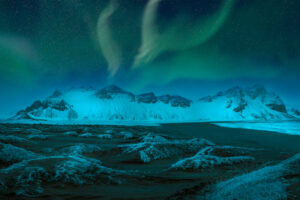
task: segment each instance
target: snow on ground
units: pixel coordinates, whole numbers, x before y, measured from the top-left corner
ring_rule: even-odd
[[[149,134],[140,138],[138,143],[126,144],[117,146],[121,149],[123,154],[134,154],[134,157],[145,163],[148,163],[154,160],[166,159],[175,156],[182,156],[188,154],[194,153],[205,147],[209,146],[214,144],[207,140],[203,139],[198,139],[198,138],[187,140],[170,140],[164,137],[157,135]]]
[[[7,164],[7,163],[11,163],[23,161],[24,160],[33,158],[38,156],[36,154],[32,152],[19,147],[14,146],[10,144],[8,144],[0,143],[0,162],[3,163],[3,162]]]
[[[254,158],[249,156],[240,156],[224,157],[220,157],[211,155],[207,155],[197,154],[196,155],[179,161],[172,165],[170,169],[182,170],[193,169],[213,168],[214,167],[229,165],[238,164],[245,162],[249,162],[254,160]]]
[[[85,153],[89,153],[102,151],[102,150],[99,146],[90,144],[79,143],[79,144],[72,145],[67,147],[65,147],[60,151],[64,154],[71,155],[77,155]]]
[[[133,133],[126,131],[122,131],[117,135],[124,139],[130,139],[134,138],[134,137]]]
[[[21,195],[29,197],[36,197],[43,193],[44,190],[41,185],[43,179],[44,179],[49,176],[45,169],[41,167],[26,167],[18,176],[16,180],[16,188],[17,186],[16,193],[17,195]]]
[[[71,136],[76,136],[79,134],[75,131],[65,131],[67,132],[63,132],[62,135]]]
[[[260,130],[276,132],[287,134],[296,135],[300,135],[300,121],[298,120],[294,120],[296,121],[281,121],[261,122],[234,122],[214,123],[217,125],[222,127],[235,128],[240,128],[249,129]]]
[[[225,181],[218,183],[213,189],[211,193],[204,198],[208,200],[234,200],[232,199],[245,200],[255,199],[264,200],[276,200],[287,199],[287,188],[291,182],[285,178],[287,175],[291,176],[299,176],[300,171],[298,167],[300,163],[300,154],[295,155],[295,156],[276,165],[265,167],[247,174],[241,175]],[[199,199],[203,199],[203,197],[199,197]]]
[[[20,137],[12,135],[0,135],[0,141],[6,143],[17,143],[30,142],[30,141]]]
[[[96,182],[104,184],[120,184],[121,182],[120,176],[127,175],[125,171],[108,168],[103,166],[101,161],[83,156],[74,154],[70,155],[54,156],[45,157],[43,156],[25,160],[19,163],[13,164],[7,168],[3,169],[0,169],[0,176],[4,190],[7,188],[13,188],[17,195],[21,195],[29,197],[37,197],[43,193],[43,189],[42,184],[47,183],[55,182],[63,185],[68,183],[73,185],[92,184]]]
[[[100,134],[95,136],[99,137],[97,138],[104,139],[112,139],[112,135],[110,134]]]
[[[54,180],[56,181],[60,181],[64,183],[70,183],[78,185],[81,185],[86,183],[90,183],[90,184],[96,181],[100,177],[98,176],[102,174],[107,175],[106,179],[110,179],[110,176],[117,171],[114,170],[109,168],[104,167],[100,161],[95,159],[85,157],[77,156],[69,156],[69,157],[55,166],[55,171]]]
[[[94,137],[94,134],[90,133],[82,133],[84,134],[80,134],[79,137],[83,137],[87,138],[90,137]]]
[[[251,199],[285,199],[287,195],[286,191],[291,191],[288,187],[290,183],[287,177],[299,177],[300,154],[277,165],[266,167],[266,162],[278,163],[284,157],[292,156],[288,153],[280,154],[277,159],[271,160],[267,152],[267,157],[261,158],[266,149],[260,149],[235,146],[218,146],[207,140],[198,138],[187,138],[187,134],[179,137],[159,127],[123,127],[89,126],[51,126],[43,125],[30,129],[28,125],[18,125],[23,128],[10,128],[17,125],[1,125],[4,134],[0,134],[0,193],[7,195],[17,195],[21,198],[34,197],[42,198],[48,195],[53,188],[66,191],[74,187],[109,187],[121,187],[132,190],[134,188],[148,186],[156,189],[160,187],[163,191],[171,191],[170,185],[174,185],[173,191],[184,189],[199,181],[203,181],[210,188],[199,191],[208,194],[207,199],[214,200],[239,199],[243,200],[246,195]],[[257,167],[264,168],[247,174],[239,175]],[[32,134],[25,133],[21,130],[33,130]],[[46,139],[36,143],[36,139],[44,139],[44,135]],[[6,129],[12,131],[7,135]]]
[[[250,156],[244,156],[245,152],[248,152],[253,150],[251,149],[247,149],[235,147],[225,146],[224,147],[220,146],[209,146],[201,150],[195,155],[194,156],[182,159],[171,165],[170,169],[173,170],[187,170],[192,169],[192,170],[208,168],[212,168],[221,166],[238,164],[248,162],[254,161],[254,158]],[[237,154],[240,153],[240,155]],[[233,155],[236,154],[238,155]]]

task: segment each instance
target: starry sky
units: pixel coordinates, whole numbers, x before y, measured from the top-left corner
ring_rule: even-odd
[[[46,97],[56,89],[62,90],[79,86],[91,86],[99,88],[112,83],[136,93],[153,91],[159,94],[168,93],[181,95],[194,99],[237,85],[244,86],[259,84],[265,85],[267,89],[277,92],[285,100],[293,104],[300,104],[300,11],[300,0],[294,0],[185,0],[25,0],[21,1],[1,0],[0,8],[0,118],[7,117],[35,100]]]

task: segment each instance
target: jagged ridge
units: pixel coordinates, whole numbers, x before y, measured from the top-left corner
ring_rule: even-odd
[[[194,102],[181,96],[169,95],[156,96],[153,92],[136,95],[130,92],[126,91],[115,85],[112,85],[98,90],[91,88],[72,89],[64,93],[56,91],[43,101],[37,100],[30,106],[25,109],[18,112],[14,119],[56,120],[119,120],[158,121],[196,121],[200,120],[221,121],[244,120],[259,120],[282,119],[287,119],[297,115],[296,110],[288,111],[284,103],[280,97],[273,93],[268,92],[263,86],[257,85],[243,89],[239,87],[234,87],[222,92],[217,93],[216,95],[204,97]]]

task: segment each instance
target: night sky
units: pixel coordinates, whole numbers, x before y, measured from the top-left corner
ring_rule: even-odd
[[[66,89],[79,86],[91,86],[99,88],[112,83],[136,93],[153,91],[159,94],[166,93],[182,95],[194,99],[237,85],[247,86],[259,83],[282,96],[284,100],[294,104],[300,104],[300,0],[148,0],[25,0],[0,0],[0,118],[9,116],[33,101],[47,96],[56,89]]]

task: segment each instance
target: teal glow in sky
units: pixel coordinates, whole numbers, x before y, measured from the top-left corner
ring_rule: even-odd
[[[202,96],[228,86],[260,83],[282,94],[285,98],[297,103],[300,98],[298,86],[300,82],[300,12],[300,0],[265,1],[257,0],[128,0],[53,0],[49,1],[39,0],[14,1],[2,0],[0,4],[0,89],[2,96],[0,100],[1,116],[6,116],[34,100],[44,96],[56,89],[85,85],[100,87],[109,84],[115,84],[137,93],[150,90],[167,93],[171,91],[194,98]],[[196,89],[199,94],[193,94]]]

